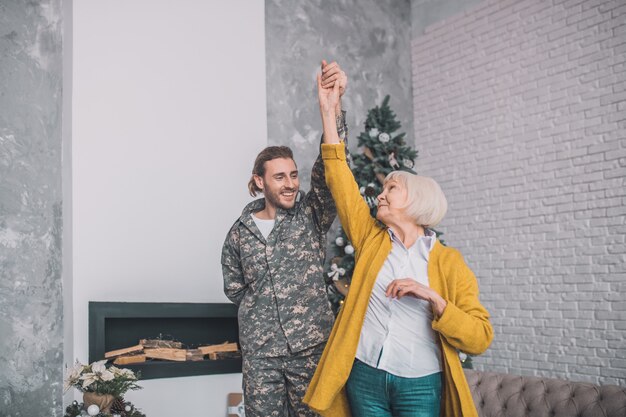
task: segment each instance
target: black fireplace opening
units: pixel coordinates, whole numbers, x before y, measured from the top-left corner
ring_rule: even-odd
[[[106,352],[138,345],[140,339],[155,339],[174,340],[182,342],[184,348],[195,348],[201,346],[218,344],[226,342],[239,342],[237,315],[237,306],[229,303],[155,303],[133,302],[89,302],[89,362],[103,360]],[[141,363],[118,366],[141,372],[141,379],[151,379],[216,374],[237,373],[241,372],[241,358],[224,358],[226,359],[177,362],[171,361],[151,360]]]

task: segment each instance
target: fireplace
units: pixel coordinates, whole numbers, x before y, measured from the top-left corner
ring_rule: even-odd
[[[190,348],[206,345],[219,344],[225,342],[238,342],[237,306],[229,303],[150,303],[128,302],[89,302],[89,363],[103,359],[105,352],[137,345],[140,339],[171,338],[182,342]],[[136,364],[121,366],[141,373],[141,379],[151,379],[241,372],[241,358],[227,358],[229,359],[176,362],[154,360]]]

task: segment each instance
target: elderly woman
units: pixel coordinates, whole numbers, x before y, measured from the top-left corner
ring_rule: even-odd
[[[339,99],[338,82],[333,89],[324,87],[345,74],[330,67],[318,77],[318,93],[324,131],[323,155],[326,180],[334,198],[342,225],[356,251],[356,262],[349,293],[338,317],[304,401],[322,416],[389,417],[427,416],[466,417],[478,416],[459,359],[459,350],[473,355],[483,353],[491,343],[493,332],[488,313],[479,301],[477,281],[458,251],[441,245],[431,230],[443,217],[447,209],[446,199],[437,183],[429,178],[398,171],[388,174],[378,201],[377,221],[372,218],[346,161],[345,147],[336,134],[334,108]]]

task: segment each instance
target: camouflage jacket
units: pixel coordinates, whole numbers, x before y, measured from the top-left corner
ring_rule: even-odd
[[[299,192],[295,206],[289,210],[277,209],[274,227],[266,240],[262,235],[250,215],[265,208],[265,198],[256,200],[247,205],[228,233],[223,247],[221,260],[225,295],[238,306],[238,315],[240,343],[244,355],[260,357],[276,357],[302,351],[313,346],[326,342],[330,334],[334,319],[326,291],[324,276],[324,264],[326,244],[326,234],[336,216],[336,209],[331,195],[326,185],[322,158],[318,156],[312,168],[311,181],[311,190],[306,194]],[[344,138],[348,135],[344,112],[337,122],[339,136]]]

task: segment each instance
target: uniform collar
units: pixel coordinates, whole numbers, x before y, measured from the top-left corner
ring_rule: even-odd
[[[253,219],[252,218],[252,214],[260,211],[265,208],[265,198],[261,198],[254,200],[246,205],[243,210],[239,221],[244,225],[260,239],[264,240]],[[294,215],[298,207],[304,196],[304,192],[300,190],[296,198],[296,202],[292,208],[286,210],[281,208],[276,208],[275,228],[287,217],[290,217]]]

